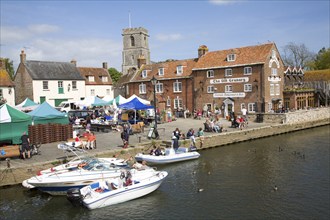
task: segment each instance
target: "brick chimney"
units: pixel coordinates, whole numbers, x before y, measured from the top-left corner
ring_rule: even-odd
[[[108,65],[107,62],[103,62],[102,65],[104,69],[108,69]]]
[[[21,50],[20,58],[20,62],[22,63],[26,63],[26,53],[25,55],[24,50]]]
[[[71,63],[74,64],[76,67],[77,65],[77,61],[73,59],[72,58]]]
[[[137,60],[138,64],[138,68],[142,67],[141,66],[146,64],[146,57],[145,59],[144,55],[139,55],[138,59]]]
[[[208,47],[205,45],[201,45],[198,49],[198,58],[199,58],[204,55],[208,52]]]

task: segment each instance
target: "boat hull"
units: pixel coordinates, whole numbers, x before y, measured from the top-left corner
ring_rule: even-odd
[[[165,156],[159,155],[161,156],[147,155],[141,154],[141,153],[136,155],[135,158],[138,161],[143,161],[143,160],[150,164],[165,164],[179,162],[189,160],[198,159],[200,155],[198,152],[186,152],[188,153],[183,153],[168,155],[163,155]]]

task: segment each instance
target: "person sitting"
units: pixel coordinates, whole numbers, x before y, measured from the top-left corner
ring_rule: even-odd
[[[194,131],[191,127],[187,133],[186,138],[191,140],[192,147],[193,146],[195,146],[195,140]]]
[[[85,148],[90,149],[96,149],[96,138],[93,132],[92,131],[88,137],[87,142],[87,147]]]
[[[155,151],[155,155],[158,156],[163,155],[163,153],[159,146],[158,146],[156,150]]]
[[[149,166],[148,166],[146,161],[143,160],[142,163],[138,163],[138,162],[133,165],[133,169],[134,168],[138,170],[145,170],[149,168]]]
[[[80,139],[80,135],[81,134],[77,133],[75,140],[76,143],[80,143],[82,145],[82,149],[85,149],[86,145],[85,147],[86,143],[87,142],[85,142]],[[77,147],[77,144],[76,145]]]
[[[156,153],[157,147],[155,146],[152,147],[154,148],[150,151],[150,155],[156,155]]]

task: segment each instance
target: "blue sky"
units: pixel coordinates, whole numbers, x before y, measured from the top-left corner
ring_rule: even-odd
[[[0,56],[8,58],[14,61],[14,67],[18,65],[20,52],[24,47],[28,60],[57,61],[69,62],[73,59],[77,60],[78,67],[102,67],[102,62],[108,62],[108,66],[121,71],[122,57],[122,29],[129,27],[129,13],[132,27],[144,27],[150,32],[149,44],[151,55],[151,60],[156,62],[168,59],[187,59],[197,57],[197,50],[200,45],[207,45],[210,51],[220,50],[253,45],[269,42],[275,42],[281,53],[284,46],[291,42],[298,44],[305,44],[309,50],[316,53],[323,47],[329,48],[329,29],[330,11],[329,0],[292,1],[282,0],[261,0],[257,1],[247,0],[236,1],[232,0],[158,1],[77,1],[27,1],[1,0],[1,28],[0,32],[1,49]]]

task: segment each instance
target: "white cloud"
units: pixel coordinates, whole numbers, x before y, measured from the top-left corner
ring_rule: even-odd
[[[174,41],[183,39],[183,36],[180,34],[158,34],[157,36],[156,34],[156,39],[162,41]]]
[[[221,5],[231,4],[239,1],[235,0],[209,0],[209,2],[212,3],[210,4]]]
[[[36,34],[53,33],[58,31],[61,29],[57,26],[45,24],[38,24],[36,25],[32,25],[28,26],[28,28],[27,29],[33,33]]]

